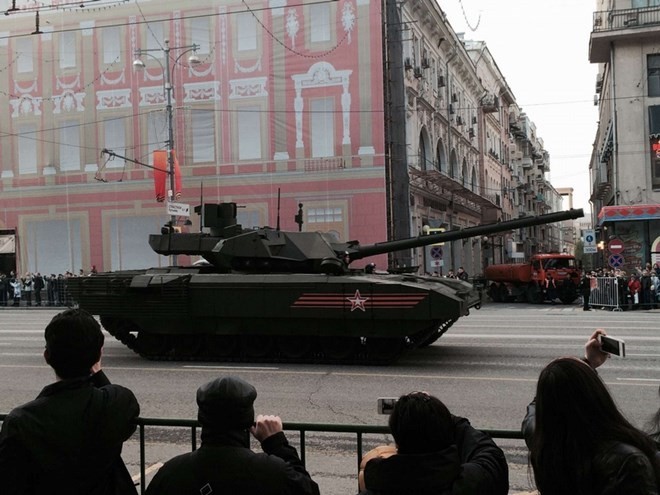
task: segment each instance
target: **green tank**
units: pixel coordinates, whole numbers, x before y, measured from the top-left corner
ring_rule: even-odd
[[[148,236],[151,249],[162,255],[196,255],[204,260],[193,265],[100,273],[92,276],[68,279],[68,289],[75,304],[99,317],[105,329],[129,348],[148,359],[175,360],[386,364],[395,360],[407,350],[426,346],[435,341],[459,318],[481,304],[481,294],[472,284],[458,280],[393,271],[378,273],[370,264],[364,269],[351,269],[353,261],[380,254],[537,225],[582,217],[582,210],[572,210],[429,235],[362,246],[357,241],[339,242],[327,235],[315,232],[288,232],[270,228],[244,229],[236,222],[236,203],[205,204],[195,209],[202,217],[203,233],[176,233],[165,227],[161,234]]]

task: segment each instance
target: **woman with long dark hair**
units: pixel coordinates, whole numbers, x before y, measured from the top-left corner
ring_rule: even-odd
[[[660,484],[660,455],[655,444],[650,437],[630,424],[619,410],[605,385],[589,363],[589,342],[586,347],[588,356],[585,360],[569,357],[556,359],[546,366],[539,376],[535,402],[529,406],[523,429],[530,451],[530,460],[536,484],[541,495],[562,495],[566,494],[585,495],[625,494],[657,495]],[[598,331],[591,337],[592,353],[599,362],[591,364],[595,367],[607,359],[592,351]]]

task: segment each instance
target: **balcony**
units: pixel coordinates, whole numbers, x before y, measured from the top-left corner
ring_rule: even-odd
[[[589,59],[591,63],[605,63],[609,61],[610,51],[610,43],[622,40],[638,42],[657,39],[660,29],[660,6],[652,6],[654,7],[637,8],[595,12],[593,16],[593,29],[590,39]]]

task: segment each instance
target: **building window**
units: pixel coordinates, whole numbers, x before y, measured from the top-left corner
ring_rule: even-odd
[[[311,122],[311,135],[312,157],[316,158],[334,156],[335,152],[334,147],[334,126],[333,97],[325,98],[312,99],[310,102],[311,114],[310,118]]]
[[[60,171],[67,171],[80,170],[81,166],[80,153],[80,127],[77,121],[66,121],[60,128],[59,144],[60,166]]]
[[[237,41],[237,51],[252,51],[257,49],[257,23],[255,18],[252,13],[242,13],[237,15],[236,19]]]
[[[104,142],[103,146],[121,156],[126,156],[126,139],[125,120],[122,118],[113,118],[104,120]],[[125,166],[125,160],[117,158],[108,161],[106,167],[109,168],[120,168]]]
[[[321,42],[326,42],[331,40],[330,11],[330,3],[318,3],[316,4],[310,5],[309,12],[310,23],[309,21],[310,40],[312,43]]]
[[[337,241],[348,238],[348,232],[345,220],[346,216],[345,212],[347,207],[343,202],[336,202],[324,205],[311,205],[304,210],[306,215],[305,222],[308,226],[307,230],[312,231],[317,231],[332,234]]]
[[[135,269],[147,266],[167,266],[169,258],[157,254],[149,248],[148,244],[144,242],[145,234],[159,232],[164,220],[164,216],[147,216],[143,217],[129,216],[127,217],[113,217],[110,221],[110,240],[111,270]]]
[[[196,18],[191,20],[191,38],[192,44],[195,44],[199,46],[198,53],[205,54],[210,53],[210,26],[209,19],[204,17]]]
[[[652,187],[656,189],[660,188],[660,105],[649,106],[649,133],[651,156],[652,182]]]
[[[237,223],[243,227],[249,229],[261,226],[261,211],[256,209],[249,209],[249,207],[239,209],[237,212]]]
[[[215,161],[215,123],[213,111],[199,110],[193,110],[191,114],[192,152],[193,163],[206,163]]]
[[[153,50],[150,54],[158,58],[163,58],[164,56],[163,48],[165,47],[164,41],[165,37],[163,24],[159,22],[149,22],[146,36],[147,40],[147,50]]]
[[[58,273],[69,271],[77,272],[78,269],[83,268],[82,261],[81,220],[74,218],[61,219],[49,218],[42,221],[26,221],[25,236],[25,246],[27,269],[31,272],[39,272],[43,274]]]
[[[262,159],[261,142],[261,115],[259,106],[247,106],[242,108],[237,112],[238,124],[237,128],[238,138],[238,154],[239,160]]]
[[[660,6],[660,0],[632,0],[632,7],[635,8],[642,8],[656,6]]]
[[[102,29],[103,51],[103,64],[111,64],[119,62],[121,59],[121,53],[122,47],[119,27],[111,27]]]
[[[165,149],[168,138],[168,129],[166,116],[164,112],[150,112],[147,117],[147,143],[148,163],[153,165],[153,151],[158,150]]]
[[[32,72],[34,68],[33,61],[33,40],[31,36],[27,38],[18,38],[16,41],[17,70],[18,73],[28,73]]]
[[[341,207],[326,207],[324,208],[309,208],[307,211],[307,222],[311,224],[314,223],[330,223],[339,222],[343,221],[343,213]]]
[[[63,32],[60,36],[60,69],[64,69],[76,67],[76,32]]]
[[[35,140],[36,126],[35,124],[23,124],[18,126],[18,154],[19,174],[29,174],[37,172],[37,141]]]
[[[648,84],[648,96],[653,97],[660,96],[660,54],[653,54],[651,55],[647,55],[647,62]]]

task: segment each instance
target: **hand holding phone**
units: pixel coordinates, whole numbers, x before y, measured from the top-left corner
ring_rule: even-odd
[[[399,398],[395,398],[389,397],[391,398],[377,398],[377,408],[379,414],[391,414],[398,399]]]
[[[625,357],[625,343],[623,340],[615,338],[600,334],[598,338],[601,345],[601,350],[607,353],[621,358]]]

